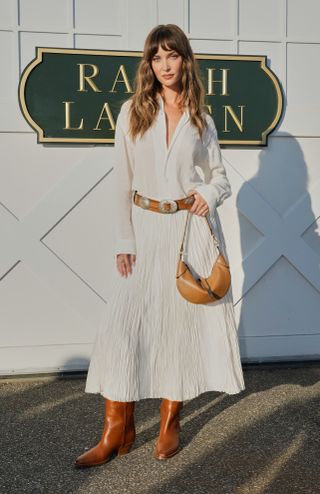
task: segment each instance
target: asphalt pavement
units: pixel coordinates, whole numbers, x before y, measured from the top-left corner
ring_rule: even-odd
[[[103,398],[99,395],[84,393],[85,375],[62,377],[37,377],[0,380],[0,425],[1,431],[0,494],[40,493],[51,494],[81,493],[86,494],[214,494],[315,494],[320,493],[320,381],[320,362],[294,365],[244,366],[245,390],[235,395],[217,392],[208,392],[184,403],[181,415],[181,451],[168,460],[160,461],[154,458],[152,453],[159,429],[159,413],[160,399],[144,399],[136,402],[135,415],[137,435],[135,444],[128,455],[112,458],[107,464],[87,469],[76,469],[73,464],[75,458],[98,442],[103,428]]]

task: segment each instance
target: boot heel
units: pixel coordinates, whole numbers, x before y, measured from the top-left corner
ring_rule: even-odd
[[[129,453],[130,450],[133,444],[134,443],[130,443],[125,445],[124,445],[119,448],[118,451],[118,456],[122,456],[128,453]]]

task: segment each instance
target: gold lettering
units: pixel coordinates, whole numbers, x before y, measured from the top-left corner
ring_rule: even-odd
[[[85,83],[87,82],[89,86],[93,89],[94,92],[102,92],[93,81],[94,80],[91,80],[99,74],[99,67],[93,64],[76,64],[79,65],[79,89],[76,91],[82,92],[86,92],[89,90],[85,89]],[[91,74],[89,75],[85,75],[86,69],[86,67],[91,67],[93,70]]]
[[[203,106],[207,107],[209,114],[212,115],[213,113],[212,105],[211,104],[207,104]]]
[[[93,130],[103,130],[99,127],[101,120],[106,120],[110,122],[111,127],[108,129],[106,130],[114,130],[115,128],[115,122],[111,111],[108,103],[104,103],[103,107],[99,116],[96,126]],[[105,115],[107,116],[103,116],[103,113],[107,114]]]
[[[84,125],[84,121],[82,117],[81,119],[81,122],[79,126],[77,127],[71,127],[71,118],[70,105],[74,103],[73,101],[63,101],[63,102],[65,105],[65,127],[62,129],[67,130],[83,130]]]
[[[224,128],[223,132],[230,132],[227,125],[228,121],[228,114],[230,114],[233,120],[241,132],[243,132],[243,110],[245,106],[246,105],[237,105],[240,109],[240,121],[239,119],[230,105],[223,105],[224,109]]]
[[[229,69],[224,68],[219,70],[222,72],[222,79],[214,79],[214,74],[215,68],[207,68],[208,74],[208,79],[207,77],[208,83],[208,95],[215,95],[214,88],[214,84],[217,83],[221,84],[222,88],[222,90],[220,94],[222,96],[228,96],[228,73]]]
[[[117,92],[117,91],[113,89],[115,88],[116,84],[120,83],[125,84],[126,90],[125,92],[128,93],[132,93],[133,91],[130,84],[124,65],[120,65],[120,66],[115,79],[111,90],[109,91],[112,92]],[[123,79],[118,79],[121,73]]]

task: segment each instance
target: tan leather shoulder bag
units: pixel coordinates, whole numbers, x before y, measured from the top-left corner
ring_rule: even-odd
[[[176,276],[176,282],[177,288],[183,298],[192,303],[200,304],[204,304],[217,301],[224,297],[228,290],[231,284],[231,278],[229,266],[220,248],[219,242],[213,232],[207,217],[204,218],[207,222],[213,242],[217,247],[219,254],[213,265],[210,276],[206,278],[199,276],[195,277],[192,273],[187,264],[183,259],[184,251],[184,243],[187,226],[191,213],[188,211],[183,237],[180,249],[180,254],[177,267]]]

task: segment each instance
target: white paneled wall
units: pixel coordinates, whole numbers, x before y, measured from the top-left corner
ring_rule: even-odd
[[[15,0],[0,0],[0,54],[2,73],[0,80],[0,223],[1,235],[0,268],[0,374],[44,372],[87,368],[93,342],[112,288],[112,278],[115,268],[113,259],[112,174],[113,146],[39,145],[36,136],[21,115],[17,98],[18,81],[23,69],[35,55],[35,46],[142,50],[145,37],[152,27],[160,23],[177,23],[187,34],[196,53],[267,54],[269,64],[281,80],[285,94],[285,113],[267,148],[223,149],[223,156],[234,194],[219,208],[229,251],[233,282],[233,292],[243,361],[314,358],[319,358],[320,338],[320,236],[320,119],[320,65],[320,32],[318,26],[320,3],[315,0],[147,0]]]

